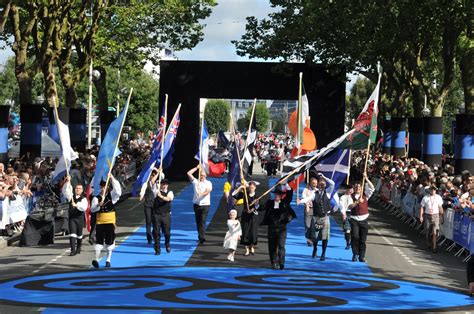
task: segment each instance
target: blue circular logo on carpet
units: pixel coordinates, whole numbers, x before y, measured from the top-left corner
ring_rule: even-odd
[[[424,309],[443,309],[473,305],[473,300],[466,295],[438,287],[404,281],[390,280],[372,276],[299,270],[277,270],[238,268],[181,267],[141,267],[137,268],[124,268],[42,275],[7,281],[0,284],[0,303],[68,308],[143,309],[216,309],[290,311],[311,311],[315,310],[362,311],[375,310],[394,311]]]

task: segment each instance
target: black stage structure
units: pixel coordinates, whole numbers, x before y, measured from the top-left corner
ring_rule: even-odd
[[[294,100],[298,99],[299,72],[302,72],[304,85],[308,97],[311,120],[311,128],[316,135],[318,147],[323,147],[342,134],[344,130],[345,108],[345,81],[340,78],[345,78],[345,73],[330,74],[330,68],[317,64],[255,62],[226,62],[204,61],[160,61],[160,106],[163,110],[165,94],[169,94],[168,109],[168,117],[172,116],[179,103],[181,103],[181,120],[172,165],[167,171],[168,176],[173,179],[185,179],[186,171],[196,165],[194,158],[198,148],[199,130],[199,98],[234,99],[249,99]]]

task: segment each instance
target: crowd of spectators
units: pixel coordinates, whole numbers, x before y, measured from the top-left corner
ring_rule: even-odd
[[[369,173],[373,176],[379,177],[390,186],[395,185],[400,192],[402,200],[409,193],[416,196],[419,202],[426,195],[428,195],[430,188],[435,188],[443,200],[443,208],[451,208],[457,212],[464,212],[465,214],[474,215],[474,176],[467,171],[464,171],[460,174],[456,174],[454,166],[448,163],[430,166],[415,158],[397,157],[377,153],[370,156],[369,163]],[[365,159],[362,151],[352,154],[352,170],[356,177],[364,167]]]
[[[60,191],[63,181],[53,182],[53,175],[58,159],[50,157],[38,158],[31,160],[24,158],[12,158],[6,164],[0,163],[0,204],[3,211],[12,206],[23,206],[27,214],[34,211],[44,204],[39,201],[47,195],[54,196],[60,202],[66,201],[61,198]],[[120,179],[121,184],[126,186],[147,159],[150,153],[152,144],[151,139],[132,139],[120,147],[121,154],[117,158],[113,172],[114,176]],[[71,162],[70,174],[72,186],[80,184],[86,187],[90,184],[94,174],[99,150],[99,146],[95,146],[83,153],[79,153],[79,158]],[[5,216],[0,210],[0,235],[11,236],[14,230],[21,231],[24,221],[11,222],[1,220]],[[8,202],[8,206],[5,206],[4,202]]]

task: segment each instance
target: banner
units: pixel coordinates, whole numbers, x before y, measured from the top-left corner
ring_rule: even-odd
[[[453,240],[453,235],[454,215],[454,210],[449,208],[445,210],[444,215],[444,224],[440,224],[440,230],[441,234],[445,236],[448,239]]]
[[[474,221],[471,221],[470,228],[470,235],[469,246],[469,250],[472,256],[474,253]]]
[[[462,217],[460,213],[455,212],[454,214],[453,227],[453,241],[454,241],[459,244],[461,240],[461,223]]]
[[[403,199],[402,206],[403,211],[408,215],[412,217],[414,217],[415,213],[415,206],[417,202],[417,196],[413,194],[410,192],[408,192]]]
[[[468,248],[469,246],[469,229],[471,221],[469,216],[463,216],[463,215],[459,213],[455,213],[454,215],[453,234],[453,240],[458,244],[464,247],[464,248]]]
[[[8,210],[8,205],[7,207],[8,202],[6,201],[0,201],[0,230],[5,229],[6,225],[10,224],[9,223]]]
[[[470,228],[471,221],[470,216],[465,215],[465,216],[462,217],[461,224],[461,241],[459,244],[463,246],[465,248],[469,248]]]
[[[14,223],[22,221],[26,219],[27,215],[26,206],[25,208],[25,203],[22,197],[17,196],[14,200],[10,201],[8,212],[10,223]]]

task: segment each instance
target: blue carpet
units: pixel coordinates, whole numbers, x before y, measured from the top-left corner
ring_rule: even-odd
[[[193,253],[197,246],[198,235],[196,225],[192,201],[193,197],[193,186],[189,185],[177,195],[172,203],[171,226],[171,241],[172,251],[169,255],[164,248],[164,235],[161,236],[162,253],[158,256],[154,255],[153,245],[146,244],[146,230],[145,226],[141,227],[138,231],[134,233],[122,243],[114,251],[112,257],[112,267],[119,267],[150,266],[184,266]],[[223,186],[227,179],[215,178],[209,178],[213,185],[213,191],[211,194],[211,204],[207,220],[208,226],[217,209],[222,196]],[[100,262],[103,267],[105,263],[105,257]]]

